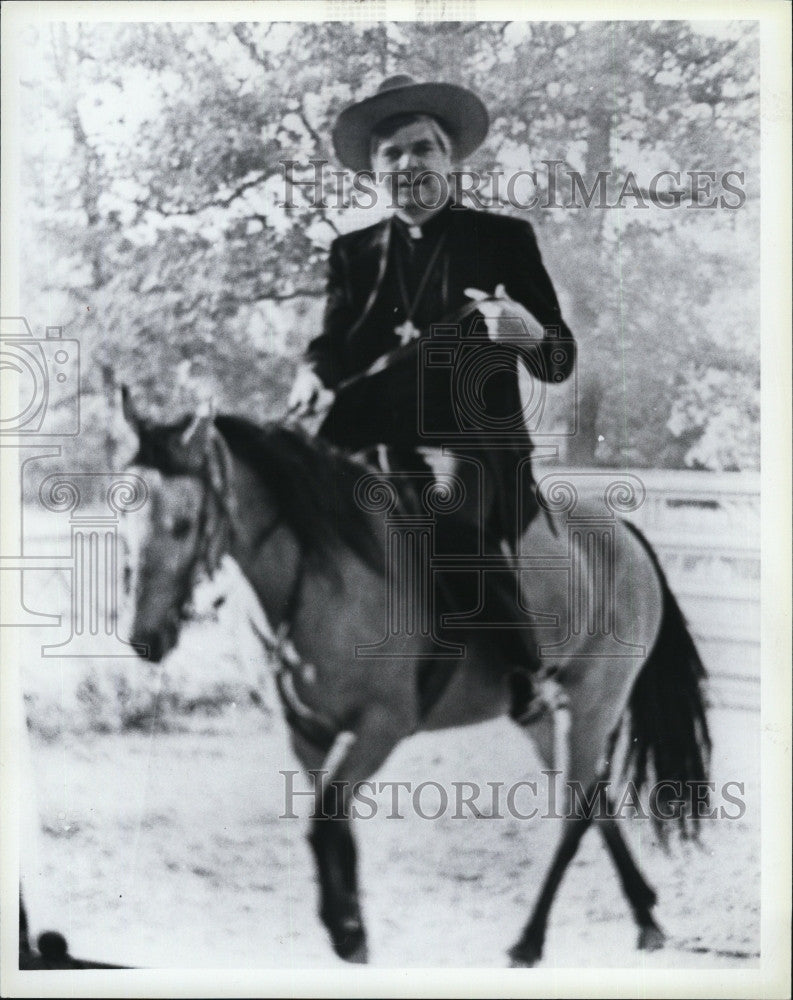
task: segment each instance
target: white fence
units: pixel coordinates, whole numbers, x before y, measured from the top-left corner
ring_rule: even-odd
[[[621,514],[642,530],[653,545],[694,634],[712,678],[714,701],[757,710],[759,706],[760,658],[760,477],[754,473],[717,473],[657,470],[579,470],[552,471],[550,477],[574,482],[581,493],[602,491],[604,479],[616,484],[629,479],[635,492],[635,509],[626,509]],[[536,477],[542,482],[544,473],[539,466]]]

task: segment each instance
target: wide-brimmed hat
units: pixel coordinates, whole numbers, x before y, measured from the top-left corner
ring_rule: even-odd
[[[383,81],[374,95],[353,104],[341,112],[332,133],[334,148],[341,162],[353,170],[370,170],[370,144],[372,132],[380,122],[396,114],[419,113],[431,115],[438,120],[453,142],[456,155],[462,159],[475,150],[483,141],[488,131],[489,121],[487,110],[478,96],[466,88],[457,85],[437,82],[419,83],[407,75],[397,75]]]

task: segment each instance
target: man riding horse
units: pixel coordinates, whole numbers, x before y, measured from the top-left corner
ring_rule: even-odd
[[[534,231],[528,221],[462,206],[452,195],[453,167],[480,146],[488,130],[488,114],[481,100],[468,89],[445,83],[416,83],[409,75],[386,79],[375,94],[348,107],[340,115],[333,131],[334,150],[343,164],[354,171],[374,171],[377,180],[389,182],[391,216],[371,226],[336,238],[331,247],[323,333],[311,342],[289,399],[296,416],[329,409],[319,433],[347,450],[364,453],[378,445],[390,471],[428,473],[424,448],[443,449],[466,488],[466,502],[454,518],[438,518],[435,551],[470,553],[473,535],[512,553],[538,507],[529,461],[532,446],[524,420],[518,380],[518,358],[543,382],[558,383],[569,377],[575,362],[575,344],[542,261]],[[517,630],[504,629],[504,643],[516,660],[537,655],[514,601],[491,596],[487,609],[495,621],[523,626]],[[438,347],[464,345],[451,364],[432,365],[428,348],[439,333]],[[455,364],[468,364],[466,377],[452,370]],[[381,367],[376,377],[359,377]]]

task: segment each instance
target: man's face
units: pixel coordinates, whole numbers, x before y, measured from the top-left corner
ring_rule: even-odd
[[[445,179],[453,167],[448,144],[433,123],[428,121],[419,121],[399,127],[389,138],[381,140],[372,155],[372,168],[377,175],[390,174],[386,179],[395,206],[407,214],[421,213],[441,207],[448,193],[448,184]]]

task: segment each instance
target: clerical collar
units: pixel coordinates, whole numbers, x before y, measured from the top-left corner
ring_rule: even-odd
[[[412,241],[416,241],[428,238],[438,233],[446,227],[453,203],[449,200],[443,208],[424,222],[421,226],[409,223],[398,216],[393,216],[394,221],[401,233]]]

